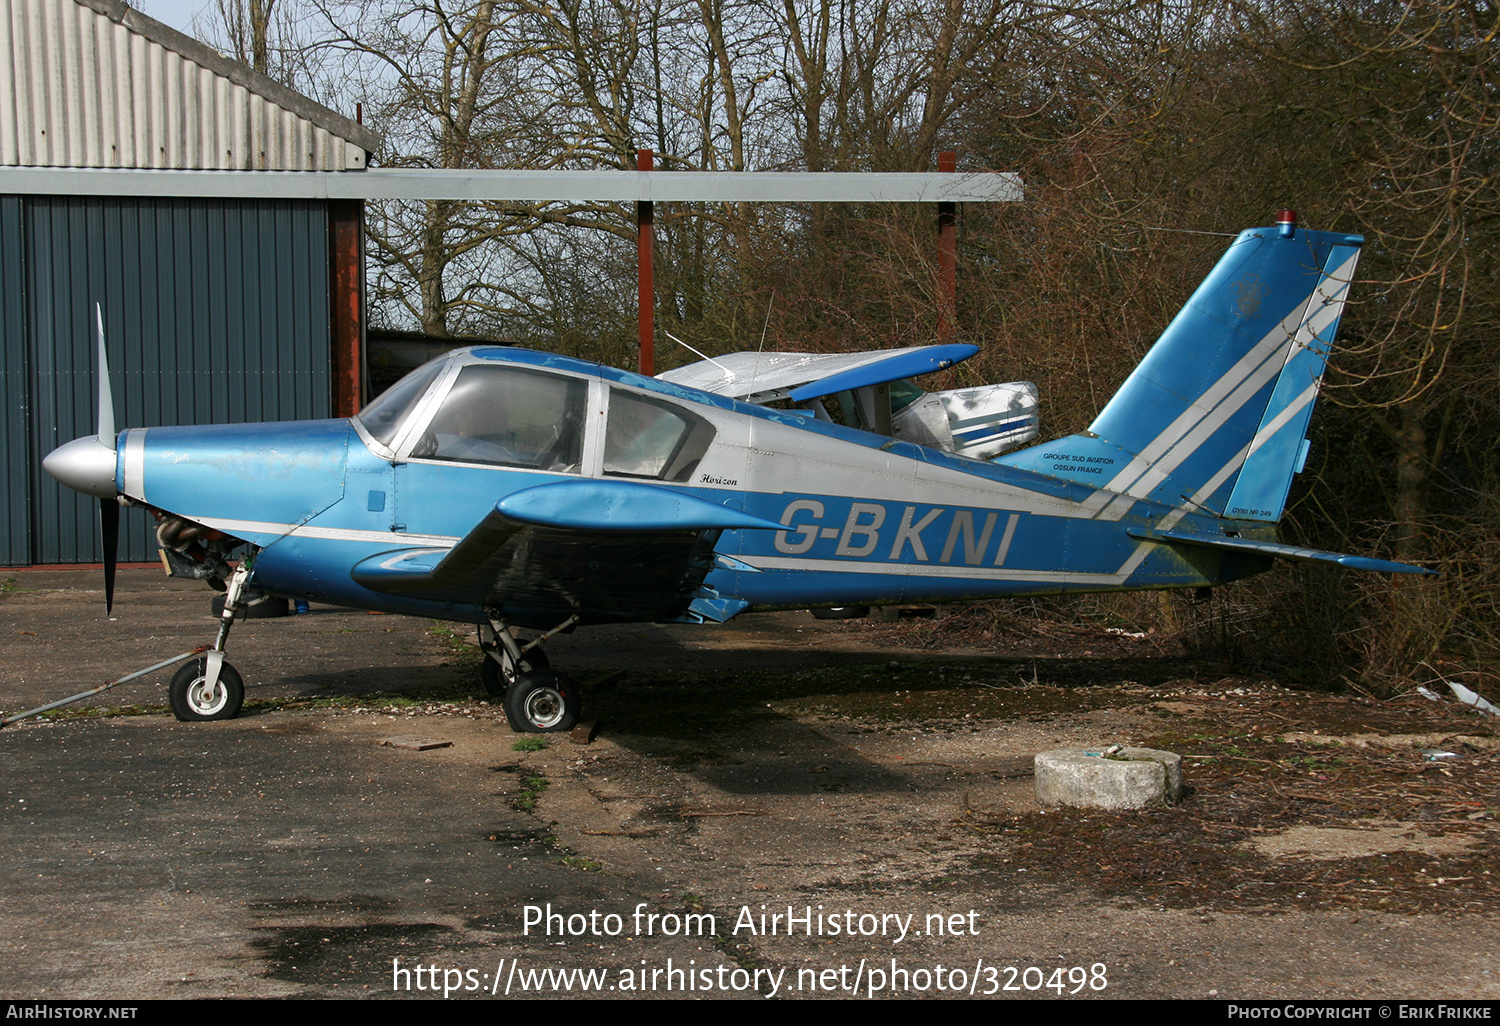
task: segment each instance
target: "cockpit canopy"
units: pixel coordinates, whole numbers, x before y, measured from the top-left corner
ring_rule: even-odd
[[[504,349],[458,350],[419,367],[368,405],[355,419],[381,455],[404,461],[430,461],[593,476],[601,475],[676,482],[688,481],[716,435],[711,423],[696,412],[670,400],[583,375],[550,368],[514,364],[499,358]],[[603,423],[602,446],[588,436]]]

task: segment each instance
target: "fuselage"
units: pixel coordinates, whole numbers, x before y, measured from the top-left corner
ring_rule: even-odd
[[[1127,527],[1182,527],[1216,534],[1243,525],[1146,500],[1114,503],[1102,457],[1098,487],[1028,469],[973,460],[571,359],[495,347],[458,352],[408,391],[402,408],[346,420],[128,430],[119,436],[116,487],[131,500],[205,525],[255,545],[255,586],[276,594],[469,622],[483,621],[484,609],[463,597],[394,595],[356,583],[350,568],[388,552],[451,549],[509,494],[544,483],[586,478],[648,482],[784,525],[784,530],[725,530],[713,545],[718,558],[698,590],[725,611],[919,602],[1072,591],[1197,587],[1264,570],[1270,559],[1254,554],[1180,552],[1126,535]],[[577,408],[556,411],[561,427],[512,429],[502,450],[493,437],[469,437],[445,411],[461,392],[460,374],[472,367],[471,377],[505,382],[507,367],[532,391],[557,385]],[[517,622],[555,623],[557,609],[512,609],[506,615]]]
[[[100,436],[76,439],[50,454],[45,465],[61,482],[107,501],[115,492],[170,517],[163,534],[179,539],[216,530],[213,573],[228,574],[222,551],[236,538],[252,546],[255,586],[272,593],[478,623],[534,626],[632,620],[724,620],[747,610],[943,601],[1040,593],[1202,587],[1267,570],[1273,558],[1316,561],[1380,572],[1427,573],[1408,564],[1279,544],[1274,529],[1309,451],[1307,428],[1363,242],[1358,236],[1302,230],[1288,210],[1276,226],[1241,232],[1086,431],[983,461],[827,422],[828,409],[778,410],[561,356],[493,346],[458,350],[413,371],[350,421],[133,429],[114,438],[106,388],[101,385]],[[845,387],[840,373],[784,395],[797,403]],[[959,359],[948,346],[912,358]],[[739,394],[754,395],[762,382],[746,379]],[[867,424],[891,420],[877,403]],[[756,379],[757,357],[736,371]]]

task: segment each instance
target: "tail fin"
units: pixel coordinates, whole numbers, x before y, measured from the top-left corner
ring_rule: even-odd
[[[1098,517],[1118,518],[1141,499],[1217,512],[1229,517],[1274,522],[1281,516],[1292,477],[1306,459],[1306,429],[1363,240],[1357,236],[1297,229],[1293,213],[1275,227],[1243,231],[1085,434],[1044,444],[996,461],[1100,486]]]

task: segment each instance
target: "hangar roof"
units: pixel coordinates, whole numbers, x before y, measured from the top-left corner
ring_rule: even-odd
[[[211,48],[114,0],[0,0],[0,51],[12,57],[0,71],[0,165],[42,167],[235,170],[332,171],[363,169],[379,135]]]

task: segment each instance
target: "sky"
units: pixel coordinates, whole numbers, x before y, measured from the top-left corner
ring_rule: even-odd
[[[150,17],[197,39],[192,27],[193,17],[213,5],[214,0],[135,0],[131,5]]]

